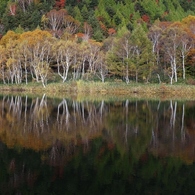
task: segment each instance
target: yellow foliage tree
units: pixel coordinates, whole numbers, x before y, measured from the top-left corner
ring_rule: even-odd
[[[0,38],[0,45],[2,45],[6,47],[7,44],[14,41],[19,40],[20,36],[20,34],[18,34],[12,31],[8,31],[2,38],[1,40]]]

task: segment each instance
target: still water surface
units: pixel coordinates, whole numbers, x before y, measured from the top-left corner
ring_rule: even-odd
[[[119,195],[128,194],[195,194],[195,102],[191,101],[184,102],[174,101],[142,101],[127,99],[123,101],[81,101],[66,99],[50,99],[44,96],[35,98],[15,96],[0,96],[0,190],[1,194],[31,194],[54,195],[73,194],[77,195],[84,194],[115,194]]]

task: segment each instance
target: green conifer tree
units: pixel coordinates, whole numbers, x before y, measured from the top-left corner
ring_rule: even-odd
[[[1,0],[0,5],[0,19],[2,17],[5,12],[7,4],[7,0]]]
[[[73,9],[73,14],[72,15],[74,18],[75,19],[82,23],[84,22],[83,19],[83,17],[80,10],[78,6],[75,6]]]
[[[150,78],[152,72],[154,68],[153,57],[152,50],[152,46],[151,42],[148,38],[147,34],[141,24],[137,24],[137,25],[132,32],[131,40],[134,47],[134,54],[132,57],[132,65],[131,67],[134,71],[136,83],[140,79],[148,82]]]

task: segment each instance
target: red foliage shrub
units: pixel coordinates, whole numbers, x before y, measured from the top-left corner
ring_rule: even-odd
[[[150,17],[148,15],[144,14],[143,16],[142,14],[142,20],[147,23],[151,22],[150,21]]]

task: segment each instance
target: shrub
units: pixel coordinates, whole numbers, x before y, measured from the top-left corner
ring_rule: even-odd
[[[195,79],[189,78],[191,79],[189,79],[185,82],[190,85],[195,85]]]

